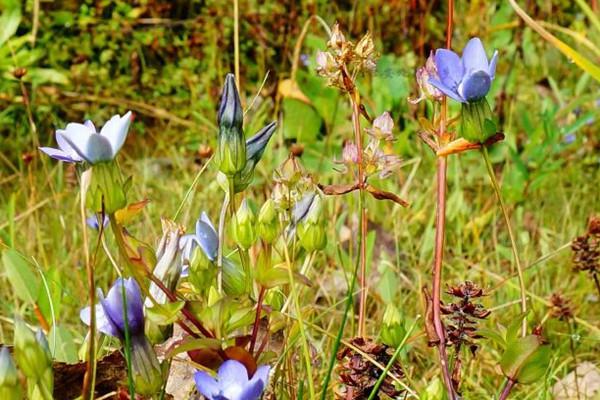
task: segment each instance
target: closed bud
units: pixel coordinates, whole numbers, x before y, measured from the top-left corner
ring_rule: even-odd
[[[321,197],[319,194],[313,194],[311,203],[303,214],[298,219],[296,230],[298,238],[302,247],[309,252],[323,249],[327,243],[325,229],[321,216],[322,212]],[[301,214],[301,207],[294,211],[298,211],[297,214]],[[305,196],[303,200],[311,198]]]
[[[406,333],[400,312],[393,304],[388,304],[384,313],[383,320],[383,326],[381,332],[381,336],[383,343],[391,347],[398,347],[404,338]]]
[[[163,372],[154,350],[149,342],[144,335],[137,335],[132,337],[131,358],[131,366],[133,378],[136,390],[141,395],[150,397],[156,394],[162,389],[163,383]]]
[[[27,378],[34,380],[44,379],[47,371],[52,369],[52,362],[45,337],[42,339],[38,334],[38,337],[28,328],[24,321],[19,318],[15,318],[14,343],[14,357],[16,362],[20,369]]]
[[[218,116],[219,129],[218,140],[218,160],[219,170],[228,176],[232,176],[243,170],[246,163],[246,146],[243,128],[243,112],[234,76],[232,74],[228,74],[223,88]]]
[[[233,233],[236,243],[241,247],[245,249],[250,248],[257,238],[256,227],[256,216],[246,200],[244,200],[235,215],[232,222]]]
[[[272,243],[278,235],[279,231],[278,221],[278,217],[275,206],[275,202],[271,199],[268,199],[263,205],[259,213],[258,220],[258,234],[261,239],[267,243]]]
[[[18,377],[18,372],[9,351],[8,347],[3,347],[0,351],[0,399],[15,400],[19,400],[23,398],[22,391]]]
[[[223,288],[225,293],[230,296],[239,296],[245,294],[249,285],[248,284],[248,275],[241,265],[238,264],[227,258],[223,258]]]

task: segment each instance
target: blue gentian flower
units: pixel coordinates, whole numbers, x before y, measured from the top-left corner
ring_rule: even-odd
[[[227,360],[221,365],[215,378],[203,371],[197,371],[194,377],[196,385],[199,392],[209,400],[258,400],[267,386],[270,367],[267,365],[260,366],[250,379],[248,372],[245,366],[237,360]]]
[[[179,244],[183,266],[182,276],[185,277],[189,275],[189,265],[194,253],[195,248],[199,246],[207,259],[211,262],[216,262],[219,243],[218,234],[213,224],[204,210],[196,223],[195,233],[181,236]]]
[[[58,148],[42,147],[39,149],[51,157],[63,161],[75,163],[85,161],[91,164],[95,164],[113,160],[123,145],[125,141],[132,118],[132,114],[130,110],[124,116],[115,115],[103,126],[100,132],[97,131],[94,125],[90,120],[82,124],[78,123],[68,123],[65,129],[60,129],[56,131],[56,137]]]
[[[113,284],[105,298],[101,290],[99,288],[98,296],[100,303],[96,305],[96,317],[97,329],[104,334],[121,339],[125,338],[124,308],[123,310],[122,286],[125,286],[126,295],[128,326],[130,333],[132,337],[144,334],[144,324],[143,303],[140,288],[136,281],[132,278],[124,279],[120,278]],[[89,325],[90,321],[90,307],[86,307],[80,311],[80,317],[84,323]]]
[[[153,348],[145,335],[143,302],[140,287],[133,278],[124,279],[120,278],[112,285],[105,299],[100,289],[98,295],[100,303],[96,305],[96,324],[98,330],[107,335],[117,338],[123,342],[125,338],[125,324],[122,289],[125,288],[127,319],[131,348],[131,369],[137,393],[147,396],[152,396],[162,388],[163,379],[161,367]],[[85,324],[90,325],[90,307],[86,307],[80,311],[80,317]]]
[[[455,52],[445,49],[438,49],[435,53],[435,63],[440,80],[430,77],[429,82],[448,96],[461,103],[474,102],[484,98],[488,93],[495,74],[498,53],[496,50],[489,62],[480,38],[472,38],[465,47],[461,58]]]

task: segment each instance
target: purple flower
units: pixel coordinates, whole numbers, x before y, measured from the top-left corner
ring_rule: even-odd
[[[491,81],[494,79],[498,52],[495,51],[492,58],[489,62],[483,46],[479,38],[472,38],[465,47],[461,58],[455,52],[445,49],[437,49],[435,55],[435,62],[438,74],[440,79],[430,78],[429,82],[448,96],[462,103],[473,102],[485,97],[489,91],[491,85]]]
[[[95,214],[94,214],[86,219],[86,224],[91,228],[97,230],[99,230],[100,225],[99,223],[98,216]],[[104,228],[108,225],[109,221],[108,215],[104,215],[103,222],[103,224],[102,224]]]
[[[194,377],[198,391],[209,400],[258,400],[267,386],[270,367],[267,365],[260,366],[250,379],[246,367],[241,363],[235,360],[226,360],[220,367],[216,378],[203,371],[196,372]]]
[[[101,290],[97,291],[100,303],[96,305],[96,317],[97,329],[104,334],[124,340],[125,334],[124,312],[122,292],[122,285],[125,285],[128,327],[132,337],[140,336],[144,337],[144,324],[143,303],[140,288],[136,281],[132,278],[124,279],[120,278],[112,285],[105,299]],[[81,320],[88,325],[90,324],[90,306],[81,310],[80,315]]]
[[[65,129],[60,129],[56,131],[56,140],[59,148],[42,147],[39,149],[51,157],[62,161],[71,162],[80,162],[85,161],[91,164],[94,164],[113,160],[125,141],[132,118],[131,110],[123,116],[115,115],[103,126],[100,132],[97,131],[94,125],[91,121],[87,121],[83,124],[77,123],[68,123]]]
[[[209,261],[213,262],[216,260],[217,256],[219,242],[217,232],[208,215],[203,211],[196,223],[196,230],[194,234],[187,234],[180,237],[179,244],[183,266],[182,276],[185,277],[189,275],[189,265],[192,258],[194,250],[199,246]]]

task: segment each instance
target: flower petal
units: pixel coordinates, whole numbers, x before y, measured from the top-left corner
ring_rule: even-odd
[[[435,55],[435,62],[438,74],[442,83],[451,89],[455,89],[461,81],[464,74],[464,69],[463,64],[457,54],[450,50],[444,49],[437,49]]]
[[[200,220],[208,225],[215,233],[216,235],[216,230],[214,226],[214,225],[205,211],[202,211],[200,218]]]
[[[100,302],[108,319],[112,321],[119,330],[122,338],[125,329],[121,286],[124,280],[126,294],[127,306],[127,314],[128,324],[131,335],[137,335],[143,333],[144,326],[143,313],[143,307],[140,290],[138,284],[133,278],[125,279],[119,278],[111,288],[108,293],[106,299],[101,299]]]
[[[86,126],[94,132],[95,132],[96,134],[97,130],[94,124],[91,120],[86,120],[84,123],[85,127]]]
[[[81,161],[81,159],[78,155],[76,159],[62,150],[49,147],[39,147],[39,150],[43,152],[49,156],[55,159],[60,161],[76,163]]]
[[[254,164],[258,163],[264,152],[269,141],[273,135],[276,129],[277,124],[275,120],[261,129],[256,134],[246,141],[246,156],[247,160],[253,160]]]
[[[94,134],[90,136],[85,153],[85,157],[88,162],[94,164],[101,162],[113,160],[113,154],[110,142],[109,143],[108,139],[98,134]]]
[[[219,242],[217,234],[212,225],[203,221],[201,217],[196,224],[196,240],[209,260],[214,261],[217,256]]]
[[[465,102],[465,101],[457,91],[450,88],[441,82],[430,77],[429,82],[429,83],[434,86],[442,92],[447,96],[450,97],[455,100],[461,102]]]
[[[259,379],[255,381],[251,381],[246,384],[235,400],[258,400],[260,397],[265,387],[265,383]],[[235,399],[230,399],[233,400]]]
[[[491,84],[491,79],[487,72],[480,70],[466,76],[459,86],[458,90],[461,96],[468,101],[474,101],[482,98],[486,96],[489,91]]]
[[[265,386],[268,384],[269,379],[269,375],[271,368],[269,365],[261,365],[263,366],[259,366],[252,377],[251,382],[254,381],[259,380],[263,382]]]
[[[120,333],[118,328],[111,320],[107,318],[103,308],[100,304],[95,304],[96,318],[96,329],[106,335],[119,338],[120,337]],[[91,310],[89,306],[84,308],[80,312],[80,318],[85,324],[89,326],[91,319]],[[99,291],[98,296],[100,299],[103,298],[101,291]]]
[[[209,400],[215,400],[215,396],[219,395],[219,385],[214,378],[204,371],[197,371],[194,375],[194,379],[196,384],[197,390],[205,397]]]
[[[68,151],[64,144],[67,143],[69,147],[73,149],[79,156],[88,161],[86,154],[88,146],[91,136],[95,134],[90,128],[85,125],[77,123],[69,123],[64,130],[57,130],[56,133],[57,142],[63,151]]]
[[[246,368],[243,364],[238,361],[234,360],[227,360],[219,367],[218,372],[218,376],[219,384],[222,389],[225,389],[229,386],[234,386],[241,387],[247,383],[248,383],[248,373]]]
[[[477,71],[488,71],[488,61],[486,53],[482,43],[479,38],[476,37],[469,40],[465,47],[463,51],[462,58],[462,62],[464,66],[465,70],[465,74],[471,73]]]
[[[56,134],[55,137],[59,148],[67,154],[71,156],[72,159],[80,161],[84,161],[83,160],[77,153],[70,144],[66,141],[62,135],[60,135]]]
[[[123,145],[127,136],[129,127],[131,122],[131,111],[129,111],[123,116],[115,115],[101,128],[100,134],[108,140],[111,146],[112,152],[112,158],[114,158]]]

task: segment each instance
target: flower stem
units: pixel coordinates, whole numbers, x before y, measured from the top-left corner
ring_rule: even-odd
[[[596,272],[592,272],[592,276],[595,283],[596,288],[598,293],[599,298],[600,296],[600,281]]]
[[[264,297],[266,291],[264,287],[261,285],[257,301],[255,321],[254,321],[249,350],[249,354],[253,354],[257,338],[260,322],[260,318],[262,310],[262,305]]]
[[[96,315],[95,308],[96,300],[95,291],[94,268],[91,261],[89,251],[88,244],[87,227],[85,209],[85,190],[82,188],[80,200],[80,210],[83,235],[84,251],[86,268],[89,291],[90,315],[90,321],[88,335],[88,356],[82,390],[82,396],[83,400],[93,399],[95,390],[96,360],[96,338],[95,334],[96,328]],[[100,230],[103,230],[103,224],[100,224]]]
[[[131,359],[131,338],[128,319],[127,301],[124,277],[122,277],[121,286],[121,291],[123,310],[124,332],[124,346],[125,358],[127,369],[128,384],[130,396],[131,399],[135,399],[135,387],[133,379],[133,375]],[[110,213],[109,218],[111,228],[116,237],[120,235],[120,228],[118,224],[114,213]]]
[[[516,266],[519,281],[521,305],[521,311],[524,315],[523,318],[521,330],[521,335],[526,337],[527,329],[527,322],[524,314],[527,313],[527,304],[526,291],[523,270],[519,257],[516,241],[511,225],[507,209],[504,203],[501,193],[489,155],[487,147],[483,146],[482,149],[482,153],[486,166],[488,174],[497,198],[500,206],[508,233],[512,251]]]
[[[501,394],[499,398],[499,400],[506,400],[516,383],[514,380],[509,378],[506,382]]]
[[[224,237],[225,229],[224,229],[227,210],[230,202],[231,192],[232,194],[231,183],[229,192],[225,194],[220,214],[219,221],[218,232],[218,236],[219,244],[218,242],[217,265],[217,290],[219,294],[223,294],[223,255]]]
[[[355,142],[357,149],[358,178],[359,188],[359,214],[361,223],[359,225],[359,254],[360,276],[359,282],[360,288],[358,326],[358,337],[365,337],[366,321],[366,305],[368,292],[367,288],[366,265],[367,210],[365,206],[364,191],[364,184],[365,180],[363,168],[362,156],[362,138],[360,124],[360,96],[355,87],[349,92],[352,106],[352,117]]]
[[[346,298],[345,307],[340,327],[338,331],[330,357],[328,366],[323,385],[320,399],[325,400],[327,397],[327,392],[332,373],[335,363],[338,350],[340,346],[344,330],[353,301],[354,295],[354,287],[355,289],[358,273],[359,263],[357,259]],[[366,224],[366,214],[364,214],[359,223],[361,224]],[[361,247],[361,235],[358,238],[359,242],[357,246]],[[363,198],[359,196],[359,201],[362,203]],[[360,207],[362,207],[361,203]]]

